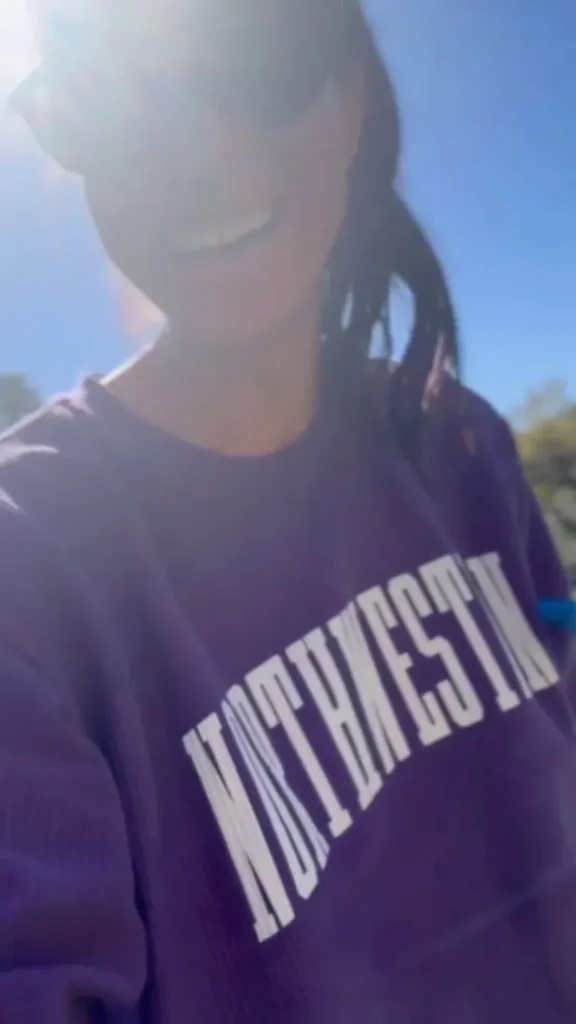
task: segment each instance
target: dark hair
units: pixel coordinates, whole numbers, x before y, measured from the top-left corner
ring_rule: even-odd
[[[428,385],[435,370],[458,372],[459,364],[456,320],[443,270],[425,234],[397,189],[401,141],[399,110],[393,86],[364,16],[358,10],[356,32],[365,75],[367,108],[358,155],[352,172],[348,215],[330,260],[324,315],[324,332],[337,360],[354,379],[367,375],[368,356],[375,328],[381,327],[385,345],[387,397],[380,395],[381,412],[385,409],[403,453],[413,458],[422,425]],[[406,284],[414,300],[414,323],[403,359],[395,367],[390,315],[390,299],[395,280]]]

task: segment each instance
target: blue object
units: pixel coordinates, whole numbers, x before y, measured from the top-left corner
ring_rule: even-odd
[[[540,617],[546,623],[567,629],[576,633],[576,601],[566,600],[540,600],[539,605]]]

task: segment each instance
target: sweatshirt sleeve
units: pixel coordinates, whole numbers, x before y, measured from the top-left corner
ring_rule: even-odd
[[[94,1019],[117,1019],[97,1013],[104,1007],[129,1014],[121,1020],[130,1020],[144,983],[145,961],[143,930],[135,907],[134,882],[121,806],[112,775],[99,751],[82,732],[76,714],[60,695],[61,691],[27,660],[0,641],[0,1021],[6,1024],[75,1024]]]
[[[525,500],[527,508],[527,553],[528,559],[538,595],[542,599],[563,599],[567,597],[569,592],[567,577],[562,567],[559,555],[537,500],[528,483],[524,481],[526,491]]]
[[[536,606],[541,601],[563,601],[569,597],[568,579],[536,495],[526,477],[513,434],[508,424],[501,417],[493,416],[497,431],[494,460],[502,474],[501,482],[504,490],[506,482],[514,506],[510,520],[518,531],[529,587]],[[540,631],[561,670],[562,678],[561,693],[572,731],[576,732],[576,642],[572,633],[563,626],[548,623],[542,618],[539,623]]]
[[[508,424],[500,419],[500,425],[504,439],[502,444],[507,445],[512,466],[512,477],[516,483],[516,498],[518,510],[518,517],[525,548],[525,555],[536,594],[539,599],[564,599],[568,593],[567,579],[561,563],[560,558],[536,496],[526,477],[513,434]]]

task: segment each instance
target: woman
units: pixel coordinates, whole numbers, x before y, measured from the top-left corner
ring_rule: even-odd
[[[168,317],[164,336],[130,364],[52,405],[4,439],[0,619],[2,626],[0,1020],[46,1024],[68,1022],[385,1024],[556,1024],[576,1020],[576,762],[567,705],[564,639],[538,623],[537,598],[563,596],[562,576],[504,425],[485,403],[456,385],[455,321],[440,265],[396,189],[400,137],[394,95],[356,0],[152,0],[143,8],[123,1],[76,6],[75,21],[44,19],[44,64],[15,100],[47,152],[82,178],[95,225],[112,260]],[[404,281],[415,298],[415,325],[408,352],[394,373],[390,359],[389,302],[393,279]],[[371,341],[380,326],[386,358],[369,360]]]

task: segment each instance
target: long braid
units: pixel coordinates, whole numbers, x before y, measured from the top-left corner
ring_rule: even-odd
[[[364,19],[358,12],[358,40],[366,75],[367,110],[359,151],[351,177],[349,214],[330,261],[324,328],[335,358],[345,369],[347,376],[368,377],[368,356],[374,331],[379,326],[383,331],[387,372],[380,377],[389,383],[388,395],[379,395],[380,417],[384,409],[402,451],[412,460],[416,460],[431,375],[447,369],[457,373],[459,366],[456,320],[443,270],[422,228],[396,189],[401,142],[398,108],[393,86]],[[390,320],[390,296],[395,279],[407,285],[414,299],[414,322],[409,342],[399,366],[392,373],[394,352]]]

